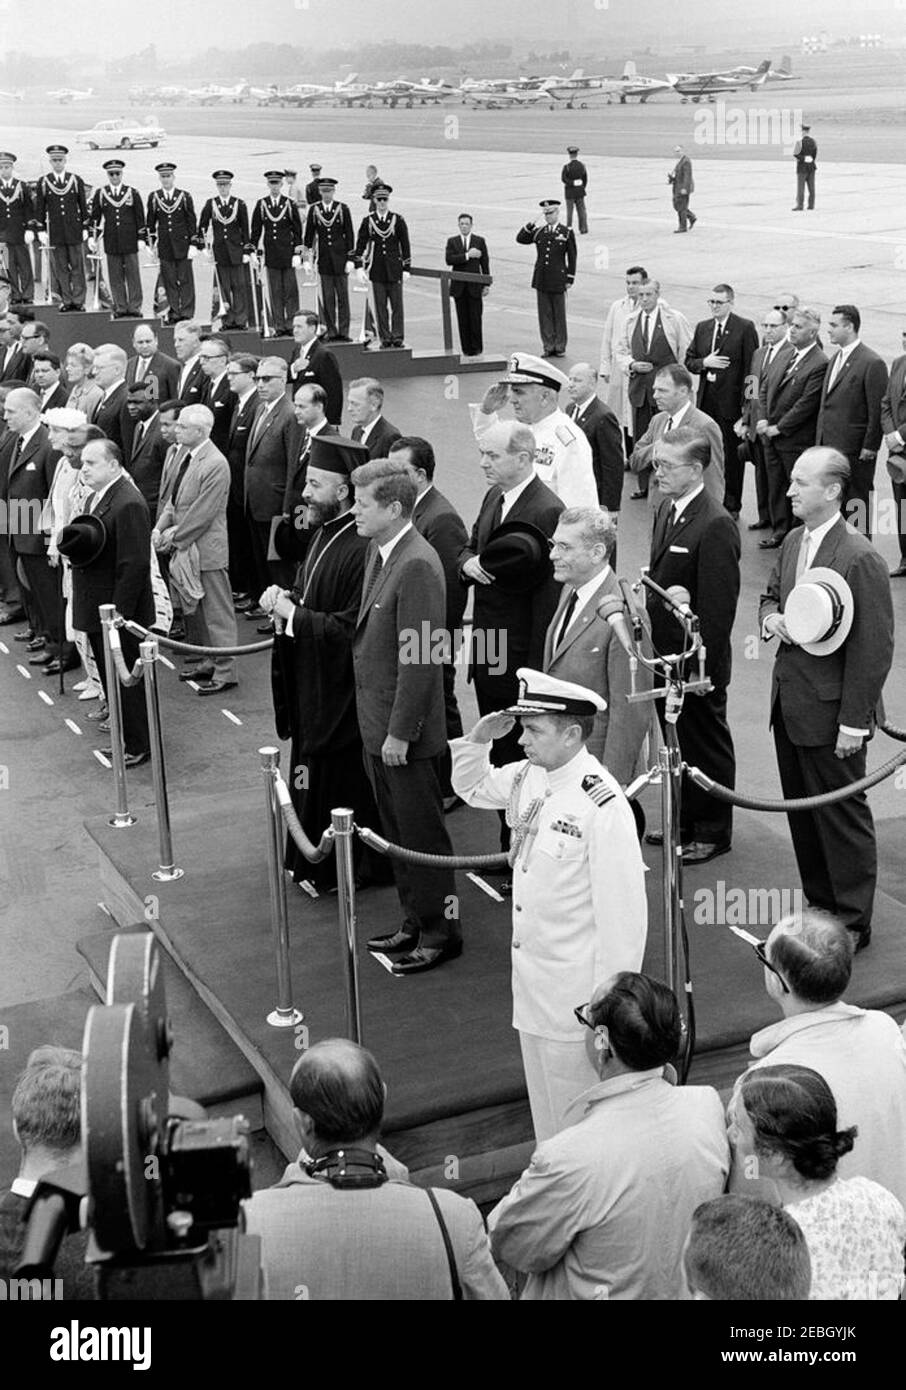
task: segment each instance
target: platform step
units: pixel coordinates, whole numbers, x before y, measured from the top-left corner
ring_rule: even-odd
[[[253,1129],[263,1127],[262,1084],[260,1077],[202,1001],[164,948],[160,946],[168,1010],[172,1021],[175,1039],[171,1065],[171,1081],[173,1092],[196,1099],[212,1115],[244,1114]],[[76,949],[88,966],[91,987],[101,1002],[105,1002],[107,967],[110,945],[117,928],[113,925],[110,930],[93,933],[77,941]],[[121,930],[132,932],[146,932],[148,927],[138,924]]]

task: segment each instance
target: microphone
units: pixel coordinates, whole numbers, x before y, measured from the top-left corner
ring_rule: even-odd
[[[630,672],[630,693],[635,695],[635,685],[638,666],[638,660],[624,612],[623,600],[616,596],[610,596],[603,599],[596,609],[599,616],[606,620],[629,658]]]
[[[674,585],[668,587],[665,592],[668,599],[672,605],[676,616],[688,626],[697,628],[698,624],[697,616],[690,607],[691,592],[684,586]]]

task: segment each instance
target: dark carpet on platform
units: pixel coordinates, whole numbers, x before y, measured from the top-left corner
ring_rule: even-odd
[[[398,907],[392,889],[370,890],[358,896],[358,928],[364,1040],[377,1054],[389,1085],[387,1131],[520,1099],[525,1094],[518,1048],[511,1022],[509,971],[510,904],[494,902],[461,873],[458,878],[465,947],[461,960],[411,980],[394,978],[364,950],[364,938],[398,925]],[[87,823],[88,831],[142,898],[153,887],[161,899],[161,925],[177,956],[219,999],[280,1076],[287,1078],[298,1052],[292,1031],[270,1028],[265,1017],[276,1001],[260,786],[246,792],[182,799],[172,814],[176,861],[187,868],[184,880],[152,886],[148,873],[156,862],[156,830],[150,814],[129,830],[115,832],[101,818]],[[762,988],[762,971],[750,948],[713,919],[733,891],[768,887],[789,894],[796,888],[795,865],[783,817],[739,813],[732,853],[685,875],[685,891],[698,1023],[698,1055],[737,1046],[777,1016]],[[340,1033],[344,1026],[343,979],[335,897],[311,898],[288,885],[294,1002],[303,1009],[309,1041]],[[906,877],[900,865],[903,820],[879,825],[884,887],[878,896],[873,947],[857,958],[849,1001],[889,1008],[906,998],[906,939],[902,925]],[[448,819],[458,852],[488,852],[496,849],[496,816],[464,809]],[[660,851],[646,846],[650,924],[646,970],[663,976]],[[738,923],[764,937],[772,919],[770,905],[750,895]]]

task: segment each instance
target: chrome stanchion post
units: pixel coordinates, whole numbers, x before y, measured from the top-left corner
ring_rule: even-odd
[[[661,794],[663,837],[663,875],[662,888],[664,919],[664,944],[666,983],[675,993],[677,986],[677,950],[679,917],[682,907],[682,849],[679,819],[681,791],[682,761],[674,724],[667,722],[665,730],[665,742],[659,750],[659,763],[661,770]]]
[[[331,814],[337,869],[339,922],[344,969],[346,1002],[346,1035],[358,1044],[362,1044],[362,1032],[359,990],[356,930],[356,910],[353,853],[354,826],[352,808],[333,808]]]
[[[160,716],[159,693],[156,675],[156,667],[159,650],[158,640],[153,637],[140,643],[140,652],[143,665],[143,676],[150,737],[153,782],[157,813],[159,840],[159,867],[151,876],[158,881],[172,881],[182,877],[185,872],[174,864],[163,743]]]
[[[304,1014],[292,1005],[292,988],[289,955],[288,922],[283,844],[283,824],[277,801],[275,788],[279,767],[279,749],[267,747],[259,750],[264,778],[267,827],[268,862],[277,984],[277,1003],[275,1009],[267,1015],[267,1023],[275,1027],[290,1027],[302,1021]]]
[[[113,828],[125,828],[135,823],[136,817],[130,814],[128,807],[123,736],[121,694],[119,676],[111,644],[111,635],[116,617],[116,607],[111,604],[99,605],[99,614],[102,624],[102,635],[106,676],[111,744],[111,758],[116,800],[116,812],[108,821]]]

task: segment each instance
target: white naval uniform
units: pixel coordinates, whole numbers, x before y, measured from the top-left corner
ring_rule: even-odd
[[[583,507],[597,508],[599,504],[593,466],[591,446],[583,430],[559,408],[548,416],[530,426],[536,442],[534,461],[536,475],[560,498],[566,508]],[[490,428],[504,421],[497,412],[485,415],[475,408],[473,412],[473,431],[478,439]]]
[[[497,768],[490,765],[491,744],[474,743],[465,737],[451,740],[453,789],[471,806],[496,809],[508,807],[516,780],[521,778],[514,819],[524,815],[536,799],[540,804],[521,843],[513,868],[513,929],[512,954],[513,1026],[519,1031],[537,1140],[559,1131],[566,1106],[597,1079],[585,1050],[584,1029],[573,1016],[575,1007],[590,1000],[595,988],[619,971],[641,969],[647,934],[647,907],[643,864],[633,815],[616,779],[583,748],[569,763],[551,773],[523,761]],[[597,791],[608,798],[602,806],[581,786],[585,777],[598,777]]]

